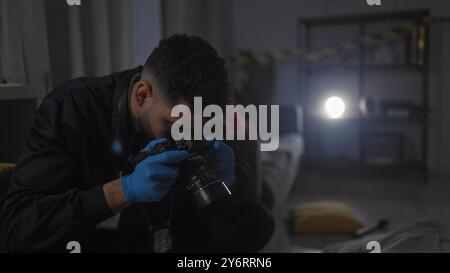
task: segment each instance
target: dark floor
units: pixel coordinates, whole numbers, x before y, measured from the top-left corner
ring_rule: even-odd
[[[364,224],[368,226],[376,224],[380,219],[387,219],[392,226],[412,223],[424,218],[446,223],[450,223],[450,185],[442,180],[431,177],[426,185],[420,176],[400,177],[391,178],[387,177],[372,178],[366,177],[364,179],[324,175],[315,173],[301,175],[292,190],[291,195],[285,207],[280,207],[275,213],[277,220],[276,232],[265,250],[269,252],[299,252],[318,251],[327,245],[352,239],[352,236],[303,236],[293,235],[289,230],[289,225],[287,221],[289,208],[296,204],[315,201],[341,201],[351,207]]]

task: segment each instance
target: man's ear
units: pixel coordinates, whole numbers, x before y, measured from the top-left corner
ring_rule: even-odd
[[[135,85],[135,92],[134,92],[137,105],[141,108],[144,104],[149,102],[154,99],[154,91],[151,85],[143,81],[138,81]]]

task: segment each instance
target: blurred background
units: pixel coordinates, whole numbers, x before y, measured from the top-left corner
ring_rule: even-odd
[[[273,213],[277,221],[275,234],[263,252],[323,252],[370,251],[367,242],[374,240],[381,243],[382,249],[393,251],[445,251],[450,213],[450,106],[450,28],[450,0],[382,0],[380,6],[369,6],[366,0],[112,0],[80,1],[80,5],[69,6],[65,0],[0,0],[0,162],[4,162],[0,169],[4,178],[17,160],[35,110],[44,96],[61,83],[79,76],[100,76],[141,65],[160,41],[174,33],[185,33],[199,36],[209,41],[227,61],[237,104],[280,104],[280,148],[274,152],[259,152],[257,143],[248,142],[244,151],[254,180],[242,191],[264,203]]]

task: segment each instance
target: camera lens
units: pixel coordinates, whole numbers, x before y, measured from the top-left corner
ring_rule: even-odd
[[[205,216],[212,210],[230,197],[231,193],[225,184],[219,179],[210,173],[206,168],[204,159],[199,155],[195,155],[185,160],[182,164],[180,179],[184,180],[184,187],[191,197],[199,216]]]

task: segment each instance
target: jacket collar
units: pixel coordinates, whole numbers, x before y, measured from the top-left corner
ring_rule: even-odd
[[[130,153],[132,153],[133,143],[136,141],[135,136],[135,131],[131,120],[129,107],[128,104],[128,91],[135,75],[142,72],[143,67],[141,66],[136,67],[136,68],[117,73],[113,75],[114,86],[112,102],[111,146],[111,147],[116,158],[116,166],[119,171],[122,168]]]

